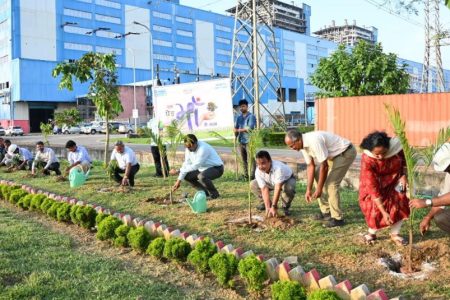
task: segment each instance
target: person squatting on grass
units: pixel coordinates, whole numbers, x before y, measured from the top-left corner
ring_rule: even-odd
[[[280,161],[272,160],[270,155],[267,151],[261,150],[256,155],[256,163],[258,167],[255,173],[255,179],[251,181],[251,189],[253,194],[262,202],[262,209],[260,204],[257,209],[261,210],[265,210],[267,216],[277,217],[278,202],[280,197],[282,198],[282,207],[286,216],[290,215],[289,209],[295,196],[295,192],[296,180],[290,167]],[[270,191],[273,191],[273,195],[272,200],[270,200]]]
[[[435,224],[442,230],[450,234],[450,210],[448,206],[450,206],[450,143],[444,143],[437,151],[433,158],[433,165],[435,170],[439,172],[446,172],[444,185],[440,191],[439,196],[432,199],[412,199],[410,202],[410,207],[415,208],[424,208],[429,207],[431,208],[428,214],[423,219],[420,224],[420,232],[423,234],[430,229],[431,220],[434,220]]]
[[[45,147],[43,141],[36,142],[36,155],[32,165],[32,169],[31,173],[34,175],[36,174],[36,170],[38,167],[42,167],[42,173],[45,175],[50,175],[50,171],[54,171],[57,175],[61,175],[59,161],[54,152],[50,147]]]
[[[224,167],[223,162],[214,148],[205,142],[199,141],[196,136],[192,134],[187,134],[184,139],[185,153],[185,160],[182,166],[178,171],[174,169],[170,170],[170,175],[174,175],[179,174],[178,178],[172,188],[174,192],[181,186],[181,182],[183,179],[192,185],[195,189],[205,191],[207,197],[214,199],[218,198],[220,195],[212,181],[213,180],[222,176],[224,172]]]
[[[359,204],[368,226],[368,233],[364,235],[364,239],[367,244],[373,243],[377,238],[376,233],[380,228],[390,227],[392,241],[399,246],[405,245],[407,242],[399,234],[403,221],[409,217],[410,211],[408,204],[409,200],[406,194],[407,178],[405,173],[406,167],[406,163],[401,144],[399,139],[395,137],[391,138],[384,132],[375,131],[366,136],[362,141],[360,147],[364,150],[361,159],[361,164],[359,194]]]
[[[71,169],[77,166],[81,167],[84,173],[87,173],[88,171],[91,167],[92,161],[90,157],[86,148],[82,146],[78,146],[74,141],[70,140],[68,142],[67,140],[65,147],[68,151],[68,161],[70,165],[65,171],[66,174],[69,174]]]
[[[110,163],[111,167],[111,162],[116,161],[117,165],[112,167],[112,175],[114,180],[118,183],[123,186],[129,186],[133,187],[135,183],[135,174],[139,171],[140,167],[135,154],[133,150],[125,145],[122,141],[118,141],[115,143],[115,147],[111,154]],[[124,174],[123,178],[120,174]]]
[[[248,111],[248,102],[244,99],[239,101],[239,107],[241,114],[237,117],[234,128],[234,132],[238,140],[240,153],[243,161],[244,171],[244,176],[248,181],[248,161],[249,159],[253,160],[252,168],[251,173],[250,179],[253,180],[255,176],[255,172],[256,166],[254,159],[248,156],[249,130],[253,130],[256,126],[256,119],[254,115]]]
[[[320,209],[321,213],[314,217],[317,220],[329,221],[323,225],[329,227],[344,226],[343,213],[340,206],[340,199],[339,190],[340,184],[355,158],[357,153],[351,142],[339,136],[328,132],[320,131],[314,131],[303,134],[295,129],[290,129],[285,136],[285,144],[290,148],[297,151],[301,150],[307,166],[307,187],[305,195],[305,199],[309,204],[314,199],[318,199]],[[314,181],[316,182],[316,188],[313,194],[312,189]],[[316,162],[319,166],[316,169]]]
[[[32,168],[33,158],[32,154],[29,150],[25,148],[19,147],[15,144],[11,144],[8,148],[8,152],[7,150],[8,155],[12,157],[10,161],[5,164],[10,168],[14,168],[15,167],[20,170],[24,170],[26,169],[31,170]]]
[[[5,139],[3,142],[4,148],[4,155],[0,163],[0,166],[6,166],[6,165],[12,158],[12,156],[7,153],[8,149],[8,148],[11,144],[11,141],[9,139]]]

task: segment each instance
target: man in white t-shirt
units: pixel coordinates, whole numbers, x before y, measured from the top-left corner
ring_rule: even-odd
[[[434,155],[433,160],[434,169],[439,172],[446,172],[444,185],[440,191],[439,196],[432,199],[411,199],[410,203],[410,207],[415,208],[422,208],[429,207],[431,208],[428,214],[423,219],[420,224],[420,231],[422,234],[429,230],[431,220],[433,220],[437,226],[445,232],[450,233],[450,209],[447,208],[450,206],[450,143],[444,143]]]
[[[340,184],[355,158],[357,153],[351,142],[337,135],[328,132],[320,131],[314,131],[303,134],[295,129],[290,129],[285,136],[285,142],[288,147],[297,151],[301,150],[307,166],[307,187],[305,195],[305,199],[309,204],[314,199],[318,199],[321,212],[314,219],[328,221],[323,225],[326,227],[344,226],[343,213],[340,206],[340,201],[339,190]],[[314,181],[316,182],[316,188],[313,194],[312,190]]]
[[[261,150],[256,155],[256,160],[257,168],[255,172],[255,178],[251,183],[251,189],[254,195],[263,201],[267,217],[268,216],[272,216],[277,217],[278,202],[281,195],[282,202],[282,206],[285,215],[290,215],[289,209],[292,201],[294,199],[295,193],[296,180],[290,167],[280,161],[272,160],[270,155],[267,151]],[[270,191],[274,191],[272,199],[270,201]]]
[[[110,163],[110,167],[112,161],[116,161],[118,166],[112,167],[112,176],[115,181],[120,184],[124,186],[134,186],[135,182],[135,174],[139,171],[140,167],[135,154],[133,150],[125,145],[122,141],[118,141],[115,143],[115,147],[111,154]],[[124,174],[123,178],[120,174]]]

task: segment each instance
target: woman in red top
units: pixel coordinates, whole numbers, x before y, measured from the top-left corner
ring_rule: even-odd
[[[400,141],[396,138],[389,138],[385,132],[381,132],[375,131],[364,138],[360,146],[364,150],[362,154],[359,195],[359,203],[369,229],[367,234],[364,237],[366,243],[371,244],[377,239],[376,234],[379,229],[387,227],[391,227],[391,240],[400,246],[407,243],[399,234],[403,220],[409,218],[410,210],[408,204],[409,200],[405,193],[407,181],[405,173],[406,164]]]

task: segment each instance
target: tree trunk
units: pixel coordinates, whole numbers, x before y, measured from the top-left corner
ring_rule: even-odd
[[[108,153],[109,145],[110,135],[109,137],[110,132],[109,125],[109,115],[107,112],[105,116],[106,122],[106,137],[105,146],[104,159],[104,163],[105,167],[107,166],[108,162],[107,157],[108,159]]]

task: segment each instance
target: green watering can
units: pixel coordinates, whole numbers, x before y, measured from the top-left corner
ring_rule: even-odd
[[[193,196],[195,197],[191,200],[190,201],[187,197],[186,200],[186,201],[191,208],[194,213],[203,213],[207,211],[207,206],[206,195],[204,191],[199,191]]]
[[[83,185],[87,179],[90,172],[90,168],[85,174],[81,167],[75,167],[70,170],[69,177],[70,186],[71,188],[75,188]]]

